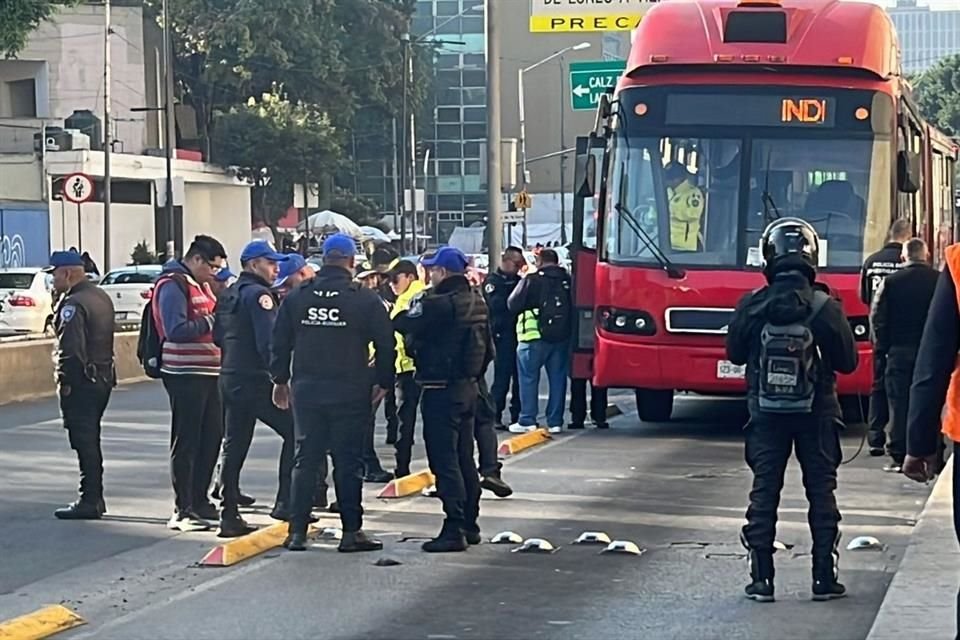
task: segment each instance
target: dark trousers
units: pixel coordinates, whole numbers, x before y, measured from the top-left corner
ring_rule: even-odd
[[[461,530],[480,531],[477,522],[479,511],[480,490],[478,473],[473,453],[474,427],[478,389],[476,381],[459,381],[451,383],[444,389],[423,389],[421,404],[424,427],[424,437],[430,469],[436,478],[437,491],[445,511],[444,533],[458,535]]]
[[[257,420],[262,421],[282,438],[283,442],[279,461],[277,507],[288,507],[290,484],[294,453],[292,412],[278,409],[272,402],[272,385],[267,379],[230,375],[222,375],[219,382],[225,413],[225,433],[221,463],[222,503],[222,513],[225,518],[238,516],[239,484],[240,473],[252,442]]]
[[[96,505],[103,499],[103,460],[101,446],[101,422],[111,394],[112,385],[102,382],[93,383],[83,382],[70,387],[70,395],[59,394],[59,404],[63,420],[64,427],[67,431],[70,445],[77,454],[80,474],[79,491],[80,502]]]
[[[401,423],[402,418],[400,418],[397,398],[396,389],[392,388],[387,390],[387,394],[384,399],[384,414],[387,425],[387,433],[397,433]]]
[[[886,429],[890,418],[885,379],[886,365],[886,358],[874,354],[873,383],[871,392],[868,416],[868,430],[867,439],[869,448],[884,449],[886,442]]]
[[[837,485],[837,470],[842,458],[838,425],[834,419],[813,416],[786,415],[752,420],[745,429],[745,458],[754,475],[749,506],[746,515],[747,522],[742,531],[744,539],[750,549],[766,556],[773,553],[778,510],[786,466],[794,448],[801,468],[803,483],[809,505],[808,521],[813,541],[812,555],[815,575],[832,577],[835,550],[841,517],[835,497]]]
[[[306,531],[318,480],[318,469],[323,458],[330,452],[334,466],[333,478],[343,532],[355,532],[362,528],[362,506],[363,468],[362,455],[365,430],[371,414],[369,402],[345,403],[326,406],[304,406],[294,397],[293,403],[295,450],[291,492],[293,505],[292,530]]]
[[[415,430],[420,393],[420,388],[414,378],[415,373],[411,371],[402,373],[397,376],[396,391],[398,392],[400,404],[397,413],[399,420],[399,437],[395,445],[396,457],[396,476],[404,476],[409,474],[413,447],[415,443]]]
[[[907,347],[901,348],[892,348],[886,359],[885,383],[890,415],[888,450],[893,461],[899,464],[903,463],[906,453],[906,435],[910,390],[916,361],[917,349]]]
[[[376,415],[379,405],[376,406],[369,406],[368,413],[364,428],[362,430],[362,452],[361,456],[364,470],[364,474],[367,474],[384,471],[378,457],[375,446],[375,437]]]
[[[520,388],[517,367],[517,341],[515,332],[509,331],[495,340],[494,380],[490,392],[494,403],[495,423],[501,423],[503,414],[507,406],[507,395],[510,390],[510,424],[518,422],[520,411]]]
[[[187,512],[209,500],[208,493],[220,450],[221,441],[223,437],[223,411],[216,376],[188,375],[163,375],[163,383],[169,397],[172,415],[170,454],[170,468],[177,512]]]
[[[588,380],[572,378],[571,383],[571,391],[570,408],[572,424],[583,426],[585,422],[587,413],[587,403],[586,399]],[[590,382],[590,402],[589,411],[591,420],[598,425],[607,423],[607,389],[594,387]]]
[[[485,477],[493,476],[499,477],[502,466],[498,459],[498,448],[499,444],[495,429],[496,418],[495,406],[485,379],[481,377],[478,383],[478,394],[474,424],[474,438],[476,442],[478,453],[480,476]]]

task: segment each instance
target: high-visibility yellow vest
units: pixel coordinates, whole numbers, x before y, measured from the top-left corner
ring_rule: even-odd
[[[539,327],[539,309],[531,309],[522,312],[518,317],[516,328],[518,340],[520,342],[530,342],[542,339]]]
[[[426,288],[424,284],[421,280],[414,280],[403,294],[399,295],[391,311],[391,318],[395,317],[401,312],[409,309],[412,299]],[[413,359],[406,354],[404,340],[401,334],[395,332],[397,357],[396,360],[396,373],[399,374],[414,371],[415,367]]]
[[[704,209],[704,195],[700,189],[687,180],[668,192],[669,200],[670,230],[671,246],[673,250],[696,251],[698,247],[698,241],[701,223],[701,219]]]

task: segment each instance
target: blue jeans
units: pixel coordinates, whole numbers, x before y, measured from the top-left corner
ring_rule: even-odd
[[[546,369],[549,391],[546,413],[547,427],[563,426],[565,401],[569,364],[569,351],[567,343],[552,343],[540,340],[529,342],[519,342],[517,353],[518,375],[520,383],[521,410],[518,423],[523,426],[536,426],[539,409],[539,388],[541,367]]]

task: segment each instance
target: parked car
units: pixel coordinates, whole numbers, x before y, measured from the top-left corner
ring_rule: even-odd
[[[0,268],[0,335],[35,334],[53,335],[53,308],[52,275],[44,272],[38,268]]]
[[[162,265],[140,265],[119,268],[108,272],[101,280],[99,285],[110,297],[114,305],[116,326],[121,329],[130,329],[139,328],[144,308],[151,297],[154,284],[161,274]]]

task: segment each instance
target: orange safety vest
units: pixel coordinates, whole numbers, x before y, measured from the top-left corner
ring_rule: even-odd
[[[960,442],[960,353],[957,359],[950,381],[945,404],[945,410],[942,422],[942,433],[955,442]],[[957,292],[957,298],[958,308],[960,308],[960,244],[956,244],[946,247],[945,254],[946,261]]]

